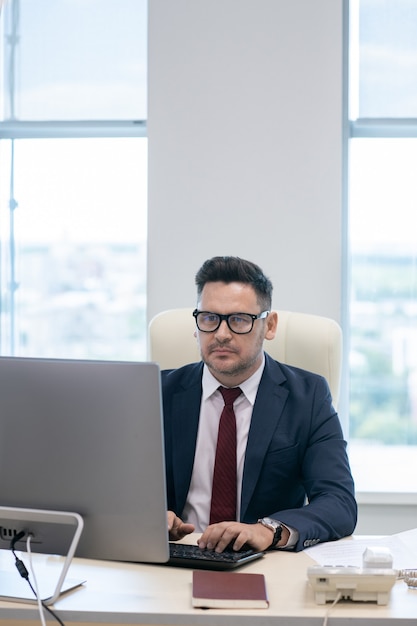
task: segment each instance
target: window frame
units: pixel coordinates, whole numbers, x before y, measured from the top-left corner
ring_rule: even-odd
[[[34,121],[17,119],[15,112],[15,100],[18,90],[16,83],[16,46],[19,40],[18,32],[20,16],[19,0],[11,3],[9,16],[12,33],[8,35],[8,44],[11,48],[6,52],[4,32],[6,16],[3,16],[2,5],[0,1],[0,30],[2,37],[0,44],[0,49],[10,55],[8,67],[9,78],[6,82],[2,73],[4,67],[0,64],[0,92],[4,97],[10,108],[9,117],[3,117],[8,107],[4,103],[0,112],[0,142],[5,139],[11,142],[11,169],[10,180],[5,182],[5,188],[10,188],[8,200],[11,224],[9,231],[10,251],[8,258],[10,267],[7,271],[7,276],[0,275],[0,315],[3,311],[2,293],[3,289],[9,298],[9,306],[10,322],[7,326],[10,333],[9,341],[11,354],[15,354],[15,327],[16,323],[15,302],[16,283],[15,278],[15,268],[17,256],[14,229],[14,207],[15,200],[12,192],[14,185],[14,151],[15,141],[21,140],[44,139],[107,139],[126,138],[133,139],[147,138],[147,119],[132,119],[62,120],[38,120]],[[2,255],[2,242],[0,238],[0,252]],[[0,330],[3,322],[0,316]]]
[[[353,36],[356,36],[356,44],[359,45],[358,33],[352,33],[352,29],[358,22],[358,0],[343,0],[343,48],[344,52],[343,93],[343,190],[342,210],[343,230],[342,255],[343,259],[342,268],[342,326],[344,330],[344,361],[343,365],[346,375],[342,385],[342,396],[341,401],[342,411],[346,416],[343,423],[348,440],[349,426],[349,402],[350,368],[349,360],[350,348],[350,277],[351,255],[349,239],[349,165],[350,143],[352,139],[362,138],[369,139],[378,139],[397,138],[402,139],[417,138],[417,118],[360,117],[355,115],[358,107],[356,102],[352,103],[351,98],[356,97],[357,93],[352,94],[352,68],[357,62],[357,51],[352,43]],[[375,491],[359,491],[358,498],[359,504],[378,504],[413,505],[417,504],[417,495],[414,490],[403,489],[394,492],[386,489]],[[361,454],[366,456],[366,443]],[[415,450],[416,446],[409,447]]]

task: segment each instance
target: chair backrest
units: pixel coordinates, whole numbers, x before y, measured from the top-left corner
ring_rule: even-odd
[[[295,312],[278,310],[278,326],[275,338],[264,343],[265,351],[278,361],[320,374],[325,377],[331,390],[334,405],[336,408],[339,398],[342,356],[342,331],[337,322],[327,317]],[[193,308],[178,308],[164,311],[156,315],[149,324],[149,358],[159,364],[162,369],[176,368],[201,359],[195,335],[195,322],[192,314]]]

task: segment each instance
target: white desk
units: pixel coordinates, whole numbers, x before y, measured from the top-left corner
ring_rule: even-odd
[[[86,578],[87,582],[85,586],[61,597],[54,608],[66,626],[76,624],[84,626],[94,624],[186,626],[295,626],[303,625],[314,626],[321,625],[329,605],[321,606],[315,604],[312,590],[307,582],[306,568],[314,562],[304,553],[270,552],[263,559],[236,570],[236,576],[241,572],[259,572],[265,574],[270,602],[269,609],[245,610],[193,609],[191,605],[191,570],[161,566],[125,564],[75,559],[70,569],[70,577]],[[374,603],[361,603],[341,602],[331,612],[330,623],[339,626],[350,626],[364,623],[364,619],[375,626],[388,625],[417,626],[417,590],[409,590],[403,581],[398,581],[392,589],[390,603],[386,606],[379,606]],[[33,626],[39,622],[36,605],[0,601],[0,625],[17,626]],[[10,569],[11,575],[17,575],[11,553],[0,551],[0,570]],[[45,557],[34,555],[35,568],[37,559],[45,561]],[[48,567],[54,567],[55,558],[48,561]]]

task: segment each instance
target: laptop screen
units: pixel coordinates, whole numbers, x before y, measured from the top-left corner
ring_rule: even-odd
[[[83,518],[84,526],[76,553],[80,557],[123,561],[166,562],[169,555],[168,545],[160,372],[156,363],[60,360],[13,357],[0,357],[0,504],[4,507],[17,507],[78,513]],[[9,549],[10,528],[0,533],[0,548]],[[48,546],[37,543],[34,536],[33,551],[48,552]],[[68,548],[65,542],[62,554]]]

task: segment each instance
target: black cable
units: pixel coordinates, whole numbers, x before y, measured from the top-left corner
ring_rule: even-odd
[[[41,602],[42,606],[61,626],[65,626],[65,625],[56,613],[47,605],[42,601]]]
[[[15,535],[11,541],[10,548],[12,552],[15,559],[15,565],[21,577],[26,580],[36,599],[37,595],[35,589],[34,589],[30,580],[28,571],[25,565],[22,560],[17,557],[15,550],[15,546],[17,542],[24,537],[26,533],[23,531],[21,531]],[[51,609],[41,600],[41,604],[44,610],[46,610],[61,626],[65,626],[57,614]]]

